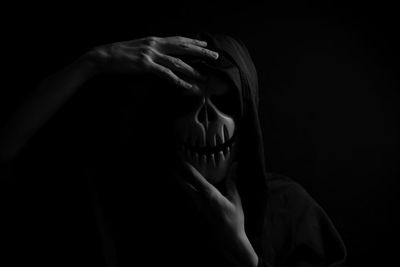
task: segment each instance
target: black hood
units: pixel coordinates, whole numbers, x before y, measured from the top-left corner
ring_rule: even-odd
[[[226,35],[206,33],[201,33],[193,36],[193,38],[207,41],[207,48],[219,53],[219,60],[204,61],[203,63],[212,68],[223,73],[233,82],[241,97],[241,115],[240,128],[238,138],[238,169],[239,173],[238,178],[238,187],[241,195],[246,221],[246,232],[257,247],[261,236],[263,221],[263,215],[265,211],[267,194],[267,190],[265,162],[263,139],[258,113],[259,95],[258,78],[256,69],[246,46],[239,40]]]

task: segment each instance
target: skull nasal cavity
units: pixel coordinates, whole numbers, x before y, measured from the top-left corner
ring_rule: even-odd
[[[198,114],[198,118],[199,122],[203,124],[206,127],[204,128],[208,128],[208,124],[217,120],[217,112],[210,106],[206,104],[202,106]]]

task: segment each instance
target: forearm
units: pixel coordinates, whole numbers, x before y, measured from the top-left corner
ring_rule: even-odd
[[[18,153],[35,133],[72,97],[83,84],[95,74],[96,70],[94,62],[86,57],[83,57],[57,73],[49,77],[45,80],[29,95],[18,109],[8,121],[0,135],[0,161],[9,161],[16,157]]]

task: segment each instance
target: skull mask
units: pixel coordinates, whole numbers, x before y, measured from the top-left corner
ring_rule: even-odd
[[[181,102],[182,112],[175,122],[175,129],[180,146],[180,150],[181,157],[193,165],[210,183],[215,184],[223,180],[226,175],[235,153],[235,140],[237,129],[237,125],[238,115],[240,111],[240,104],[238,92],[228,78],[216,73],[211,72],[207,74],[205,80],[193,82],[199,87],[200,91],[192,95],[184,97]]]

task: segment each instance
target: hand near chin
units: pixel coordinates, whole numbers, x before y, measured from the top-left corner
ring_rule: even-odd
[[[232,261],[235,266],[257,266],[257,257],[246,235],[244,225],[245,219],[240,196],[236,184],[236,179],[237,163],[233,164],[224,182],[225,190],[224,194],[202,176],[200,172],[188,162],[184,162],[179,177],[179,182],[185,192],[194,202],[199,211],[208,223],[212,230],[217,242],[217,246],[227,259]]]

